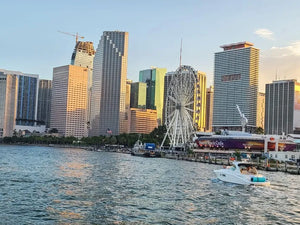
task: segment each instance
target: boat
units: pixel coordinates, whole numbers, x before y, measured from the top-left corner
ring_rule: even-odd
[[[149,143],[141,144],[143,143],[139,140],[137,140],[137,141],[134,145],[134,146],[131,151],[131,155],[135,156],[148,157],[161,157],[161,153],[155,149],[155,144],[153,143]]]
[[[267,186],[271,185],[270,184],[270,183],[267,179],[267,178],[262,175],[258,174],[258,173],[255,167],[250,163],[242,161],[242,162],[238,161],[234,161],[231,166],[224,167],[223,169],[215,170],[214,171],[218,179],[224,182],[226,182],[243,185]]]

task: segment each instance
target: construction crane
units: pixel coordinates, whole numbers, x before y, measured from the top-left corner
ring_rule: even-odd
[[[74,34],[66,32],[60,31],[58,31],[58,32],[68,35],[75,37],[76,37],[76,45],[78,41],[78,38],[84,39],[84,37],[83,36],[79,36],[78,33]]]
[[[245,132],[245,129],[248,123],[248,119],[246,117],[241,111],[238,105],[236,105],[238,111],[240,115],[240,119],[242,128],[242,132]]]

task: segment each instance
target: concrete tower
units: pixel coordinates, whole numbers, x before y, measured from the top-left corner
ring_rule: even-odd
[[[258,91],[259,57],[259,49],[253,47],[253,44],[248,42],[241,42],[237,43],[221,46],[225,51],[215,53],[214,87],[213,127],[213,130],[225,129],[240,130],[241,128],[240,116],[236,106],[237,104],[248,120],[247,130],[254,129],[256,125],[257,103]]]
[[[125,105],[126,95],[127,62],[128,48],[128,32],[112,31],[104,31],[100,41],[94,59],[93,76],[92,93],[91,116],[91,125],[90,136],[106,135],[107,133],[117,135],[126,132],[127,128],[126,113]]]

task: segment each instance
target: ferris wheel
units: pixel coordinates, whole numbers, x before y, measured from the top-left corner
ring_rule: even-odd
[[[169,137],[170,143],[170,147],[173,148],[179,147],[185,149],[186,147],[191,141],[192,136],[197,129],[200,117],[201,98],[200,85],[197,73],[192,67],[183,65],[179,67],[176,71],[174,75],[172,75],[171,80],[168,86],[167,95],[165,105],[165,123],[167,130],[166,134],[161,145],[162,147],[167,136]]]

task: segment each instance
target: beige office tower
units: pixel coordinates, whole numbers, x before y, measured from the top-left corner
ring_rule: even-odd
[[[257,119],[256,125],[257,129],[259,127],[264,128],[265,109],[265,93],[263,93],[259,92],[258,94],[257,103],[257,116],[256,120]]]
[[[95,54],[94,45],[93,47],[93,42],[84,42],[78,41],[76,44],[71,60],[71,65],[73,65],[87,68],[88,72],[88,82],[87,86],[88,90],[87,109],[87,118],[88,124],[90,123],[90,119],[91,91],[92,86],[93,66],[93,62]]]
[[[16,75],[5,74],[4,72],[0,72],[0,137],[11,136],[13,135],[13,131],[16,124],[17,103],[18,91],[18,76]]]
[[[135,108],[131,108],[131,118],[130,129],[130,133],[139,133],[148,134],[152,132],[157,126],[157,112],[156,110],[148,109]]]
[[[53,68],[52,98],[51,109],[50,127],[58,129],[59,133],[65,136],[73,136],[79,138],[88,136],[87,121],[87,93],[88,73],[88,69],[82,67],[70,65],[64,66]]]
[[[128,32],[114,31],[105,31],[101,37],[94,59],[92,93],[91,116],[91,125],[90,136],[96,136],[110,134],[117,135],[121,133],[125,133],[127,129],[126,124],[126,90],[127,68],[128,42]]]
[[[212,127],[213,111],[213,100],[214,90],[213,86],[210,86],[206,91],[206,131],[210,132],[212,131]]]
[[[206,123],[206,75],[204,72],[198,71],[197,70],[197,75],[198,83],[195,85],[200,85],[200,92],[201,102],[200,113],[195,112],[193,118],[194,116],[194,121],[196,118],[196,116],[199,116],[198,122],[197,126],[198,124],[197,130],[200,131],[205,131]]]

